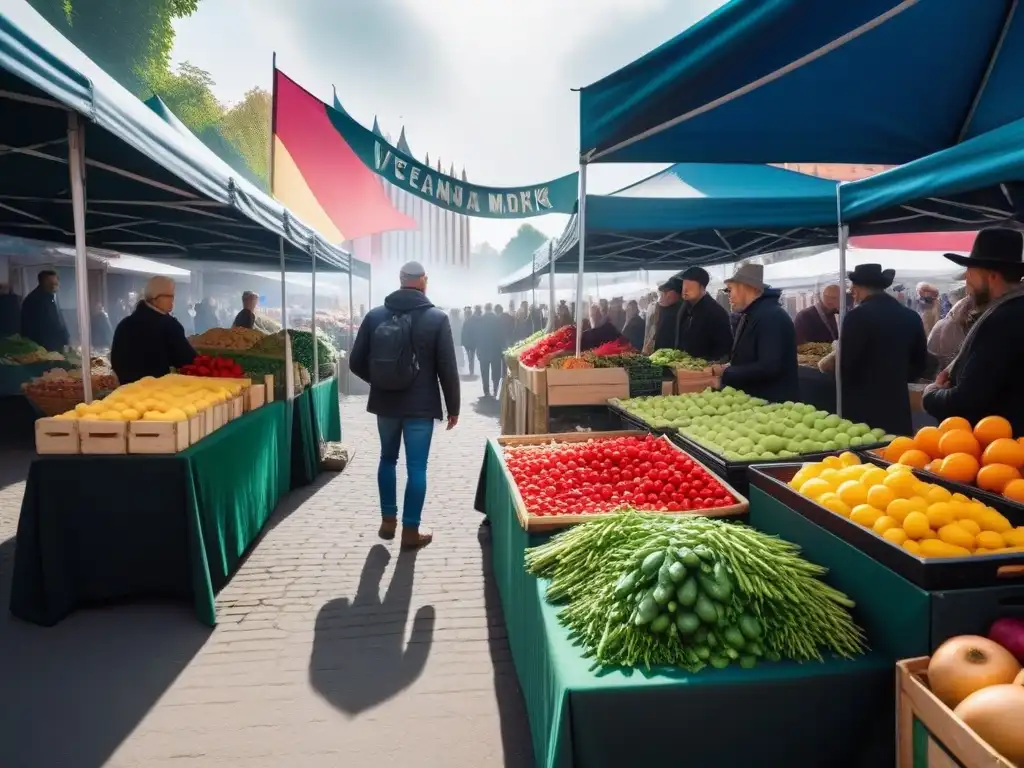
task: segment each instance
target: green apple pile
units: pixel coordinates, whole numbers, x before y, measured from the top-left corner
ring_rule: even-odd
[[[806,404],[792,402],[768,403],[730,387],[674,396],[645,397],[619,401],[618,406],[653,428],[675,429],[712,452],[732,461],[774,460],[808,454],[843,450],[882,443],[892,439],[880,430],[863,423],[856,424]]]
[[[711,366],[710,362],[701,358],[691,356],[687,353],[680,350],[672,349],[660,349],[653,352],[649,357],[650,361],[656,365],[694,371],[703,371]]]

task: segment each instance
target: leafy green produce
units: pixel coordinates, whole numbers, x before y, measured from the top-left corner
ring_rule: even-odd
[[[314,368],[313,363],[314,357],[312,332],[308,331],[289,329],[288,333],[291,338],[292,358],[312,373]],[[266,337],[247,351],[251,354],[283,358],[285,351],[284,330]],[[337,353],[333,346],[318,332],[317,341],[317,350],[321,378],[326,378],[333,374]]]
[[[666,367],[678,368],[686,370],[701,371],[710,367],[712,363],[701,358],[691,356],[687,353],[680,350],[672,349],[658,349],[649,356],[649,360],[656,365]]]
[[[708,665],[721,669],[733,663],[748,669],[762,659],[820,660],[824,651],[849,658],[865,651],[865,638],[848,613],[852,601],[820,580],[826,569],[801,559],[796,546],[743,525],[691,516],[679,517],[629,511],[576,526],[525,553],[529,572],[549,580],[547,600],[565,603],[558,616],[598,666],[677,666],[695,672]],[[680,568],[686,573],[679,584]]]
[[[534,333],[522,340],[517,342],[504,351],[504,355],[516,357],[522,350],[548,333],[544,330],[541,330]]]

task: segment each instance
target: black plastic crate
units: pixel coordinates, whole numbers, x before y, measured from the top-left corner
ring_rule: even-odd
[[[1002,586],[1019,586],[1024,599],[1024,573],[1019,572],[1024,563],[1024,552],[954,558],[920,558],[862,526],[834,513],[795,491],[788,484],[802,464],[756,464],[749,472],[750,484],[777,499],[795,512],[838,537],[922,589],[931,591],[940,590]]]
[[[644,430],[656,435],[671,435],[675,433],[675,429],[665,428],[657,428],[652,426],[613,403],[609,403],[607,407],[610,413],[619,419],[623,425],[623,429],[632,430]]]

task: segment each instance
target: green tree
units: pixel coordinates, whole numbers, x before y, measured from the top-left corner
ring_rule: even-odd
[[[271,137],[271,122],[272,96],[270,92],[257,87],[248,91],[240,102],[230,107],[222,116],[219,125],[222,136],[232,143],[253,173],[266,187],[269,180],[269,152]]]
[[[548,237],[528,223],[523,223],[501,252],[500,261],[503,274],[508,274],[531,262],[534,252],[548,241]]]
[[[212,93],[214,81],[210,73],[188,62],[183,62],[173,71],[167,70],[152,72],[149,87],[188,128],[198,136],[211,127],[216,126],[223,114],[223,108]]]
[[[173,20],[191,15],[197,10],[199,0],[29,0],[30,4],[45,18],[88,56],[137,96],[145,93],[147,84],[155,74],[167,70],[174,39]]]

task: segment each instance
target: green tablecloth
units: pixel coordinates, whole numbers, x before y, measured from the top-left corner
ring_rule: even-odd
[[[320,444],[324,441],[340,442],[341,437],[339,392],[337,377],[332,377],[305,390],[293,400],[292,453],[291,461],[293,489],[307,485],[313,481],[319,472],[320,460]]]
[[[255,539],[289,485],[289,446],[290,414],[286,403],[275,401],[241,417],[180,454],[172,456],[57,456],[36,458],[29,473],[19,521],[10,608],[15,617],[50,626],[85,604],[140,597],[192,597],[198,618],[209,626],[215,623],[214,595],[228,580],[243,553]]]
[[[801,665],[790,663],[764,664],[752,670],[705,670],[695,676],[675,670],[646,673],[615,670],[596,673],[556,619],[557,608],[543,600],[544,585],[523,570],[524,549],[544,539],[526,534],[517,521],[507,481],[499,470],[498,445],[489,441],[477,499],[491,522],[494,574],[501,598],[512,654],[527,708],[538,767],[691,766],[702,768],[750,766],[859,766],[875,768],[892,764],[894,752],[893,718],[876,718],[875,713],[892,705],[894,672],[890,659],[872,655],[854,661],[836,660]]]

